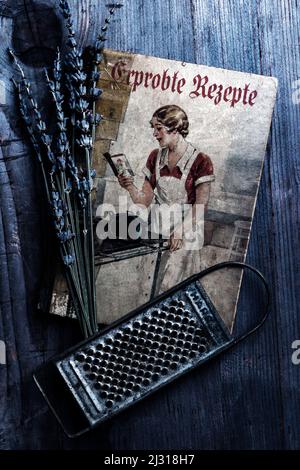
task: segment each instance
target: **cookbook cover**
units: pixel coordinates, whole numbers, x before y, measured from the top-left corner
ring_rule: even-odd
[[[191,275],[219,262],[231,260],[245,260],[278,83],[275,78],[105,49],[98,86],[103,90],[97,109],[103,117],[96,135],[93,163],[96,173],[94,188],[95,257],[98,323],[108,324],[148,301]],[[242,276],[241,272],[234,270],[221,271],[211,274],[200,281],[229,330],[233,326]],[[58,270],[54,281],[50,312],[63,316],[73,316],[64,279]]]

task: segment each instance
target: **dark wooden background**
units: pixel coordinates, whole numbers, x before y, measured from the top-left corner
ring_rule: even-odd
[[[0,449],[282,449],[300,448],[300,408],[299,404],[300,366],[291,364],[292,342],[300,337],[299,305],[300,301],[299,198],[300,169],[299,158],[299,118],[300,104],[293,103],[292,95],[296,80],[300,79],[299,60],[299,0],[123,0],[124,6],[116,15],[110,31],[108,45],[113,48],[179,60],[274,76],[279,79],[279,89],[249,248],[248,261],[262,270],[270,281],[273,297],[271,315],[262,330],[239,346],[170,386],[84,437],[74,440],[66,438],[38,392],[32,380],[32,372],[48,358],[78,341],[80,336],[75,324],[39,315],[34,309],[46,255],[41,226],[45,221],[39,190],[38,177],[29,152],[19,131],[10,78],[15,72],[5,50],[13,45],[21,57],[28,75],[37,85],[41,99],[45,96],[44,78],[40,67],[51,62],[56,43],[63,40],[63,30],[57,1],[0,1],[0,79],[6,90],[6,99],[1,94],[0,113],[0,297],[0,340],[6,341],[7,365],[0,364]],[[79,41],[84,45],[91,41],[102,23],[107,3],[99,0],[70,0]],[[244,302],[239,309],[239,316],[245,318],[253,317],[253,309]]]

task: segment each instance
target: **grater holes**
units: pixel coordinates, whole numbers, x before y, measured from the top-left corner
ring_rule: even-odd
[[[124,364],[124,365],[128,365],[130,363],[130,359],[133,358],[134,354],[136,354],[132,351],[134,350],[127,350],[129,351],[125,351],[123,360]]]
[[[200,345],[198,349],[199,352],[203,354],[207,351],[207,347],[205,345],[201,344]]]
[[[145,345],[146,341],[144,338],[139,337],[137,340],[138,345],[142,346]]]
[[[148,356],[150,352],[150,347],[149,349],[148,344],[144,349],[143,353],[143,357],[146,356]]]
[[[186,351],[190,351],[191,347],[191,343],[190,341],[186,341],[183,347],[184,350]]]
[[[161,312],[158,310],[156,309],[151,312],[152,318],[157,318],[159,317]]]
[[[155,333],[159,335],[163,335],[164,330],[161,326],[157,326],[156,329]]]
[[[148,327],[148,331],[152,333],[155,333],[156,329],[157,328],[153,325],[151,325]]]
[[[122,338],[122,344],[129,342],[131,337],[130,334],[124,333],[123,337]]]
[[[143,317],[139,317],[117,331],[112,330],[107,338],[103,337],[98,344],[76,354],[75,358],[80,368],[84,370],[86,377],[92,382],[91,386],[97,390],[97,394],[108,408],[112,407],[141,391],[143,387],[148,388],[151,384],[171,374],[194,358],[207,352],[211,340],[206,338],[206,326],[200,325],[199,317],[193,317],[184,301],[180,299],[173,299],[165,306],[148,312]],[[211,318],[207,312],[205,319],[209,322]]]
[[[185,352],[184,355],[183,353],[180,359],[180,363],[182,364],[186,364],[188,362],[188,358]]]
[[[120,340],[116,339],[115,338],[113,345],[114,345],[114,349],[116,349],[120,348],[121,344],[122,344]]]
[[[168,344],[169,340],[169,336],[168,331],[165,331],[164,336],[163,334],[161,341],[163,342],[161,343]]]
[[[87,364],[92,364],[93,358],[91,356],[87,356],[85,360]]]
[[[110,387],[110,392],[113,394],[117,394],[115,393],[119,392],[119,387],[115,386],[117,385],[113,385]]]
[[[164,355],[164,359],[167,360],[173,359],[172,358],[172,354],[169,352],[168,352]]]
[[[121,370],[115,370],[113,374],[114,380],[120,379],[122,375],[123,374],[119,371]]]
[[[128,365],[124,365],[121,370],[122,371],[122,375],[123,377],[125,373],[126,375],[130,370],[130,366]]]
[[[114,353],[110,355],[110,360],[111,362],[116,364],[117,366],[121,361],[122,363],[122,357],[118,357],[117,354]]]
[[[143,346],[141,345],[135,345],[135,353],[140,353],[140,355],[143,351]]]
[[[160,342],[162,337],[161,335],[156,333],[157,334],[155,334],[153,339],[155,340],[153,341]]]
[[[93,372],[88,374],[88,379],[92,381],[96,380],[97,378],[97,374]]]
[[[185,338],[186,342],[191,343],[193,339],[193,336],[190,334],[186,334]]]
[[[188,326],[187,330],[186,328],[187,333],[192,334],[194,334],[195,330],[194,326]]]
[[[95,354],[95,358],[94,356],[92,363],[94,365],[100,365],[101,363],[100,357],[99,359]]]
[[[148,341],[151,340],[149,341],[153,340],[154,336],[155,336],[153,332],[148,332],[147,335],[147,339]]]
[[[139,361],[141,365],[147,362],[148,358],[149,357],[145,354],[141,354],[139,357]],[[137,360],[137,357],[136,358]]]
[[[79,362],[84,362],[86,358],[85,354],[83,353],[77,353],[75,356],[75,360]]]
[[[162,309],[160,316],[160,320],[166,320],[167,318],[167,311],[163,310]]]
[[[106,339],[105,337],[104,344],[108,345],[112,345],[113,343],[113,338],[111,337],[107,337]],[[97,349],[99,346],[100,348],[104,346],[100,343],[97,345]]]
[[[168,310],[168,314],[171,314],[169,313],[173,314],[176,313],[177,310],[175,306],[170,306]],[[166,315],[168,316],[170,315]]]

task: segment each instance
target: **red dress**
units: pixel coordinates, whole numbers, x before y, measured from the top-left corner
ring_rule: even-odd
[[[167,251],[163,253],[159,275],[161,284],[155,293],[163,292],[193,274],[200,270],[200,252],[203,245],[203,205],[197,206],[201,209],[197,216],[197,231],[193,232],[190,225],[186,226],[181,219],[186,220],[191,207],[196,201],[196,187],[200,184],[214,181],[213,166],[209,157],[195,148],[192,144],[188,143],[186,151],[171,171],[168,166],[168,149],[164,148],[152,151],[143,170],[143,172],[153,188],[155,196],[154,207],[154,216],[151,208],[151,217],[155,222],[155,234],[158,229],[167,239],[175,226],[177,232],[180,227],[184,243],[182,248],[173,252]],[[170,226],[171,219],[175,224]],[[171,212],[174,217],[169,217]]]

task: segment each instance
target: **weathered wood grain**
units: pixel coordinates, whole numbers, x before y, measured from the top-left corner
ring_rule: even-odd
[[[65,438],[32,382],[32,371],[47,358],[79,340],[79,332],[72,322],[41,316],[34,309],[47,248],[42,242],[45,238],[40,222],[45,220],[40,198],[37,171],[29,151],[20,139],[25,136],[18,130],[10,78],[14,72],[5,49],[12,44],[13,16],[26,5],[31,9],[33,1],[0,1],[0,25],[0,79],[5,83],[7,103],[0,106],[0,134],[2,151],[0,155],[0,202],[1,212],[0,235],[0,339],[5,340],[7,351],[7,366],[0,364],[0,448],[21,449],[80,448],[107,449],[294,449],[300,446],[300,411],[298,393],[300,386],[300,369],[291,362],[291,342],[300,337],[300,329],[298,313],[300,300],[299,269],[300,264],[299,235],[299,106],[292,103],[292,83],[300,78],[299,41],[299,3],[295,0],[143,0],[124,0],[124,8],[115,16],[109,36],[108,47],[244,71],[276,76],[279,80],[279,91],[249,248],[248,261],[262,270],[270,280],[273,294],[273,305],[270,318],[259,333],[229,352],[167,388],[88,435],[75,441]],[[78,37],[82,44],[90,42],[99,28],[103,17],[104,3],[99,0],[74,0],[71,4]],[[37,84],[41,98],[47,103],[41,70],[27,65],[26,72]],[[239,314],[241,324],[253,316],[252,304],[241,298]],[[58,2],[54,0],[46,4],[57,8]]]

